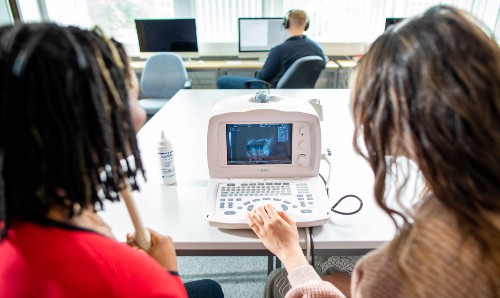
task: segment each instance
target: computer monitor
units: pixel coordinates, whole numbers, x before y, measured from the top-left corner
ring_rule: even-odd
[[[140,51],[143,52],[178,52],[179,54],[193,52],[197,53],[198,49],[196,27],[195,19],[136,19],[135,22],[138,36]]]
[[[284,28],[282,28],[283,18],[238,18],[238,25],[239,41],[238,39],[239,52],[267,52],[275,46],[283,42],[286,38],[286,32]]]
[[[386,18],[385,21],[385,27],[384,31],[388,29],[389,27],[398,23],[402,21],[405,18]]]

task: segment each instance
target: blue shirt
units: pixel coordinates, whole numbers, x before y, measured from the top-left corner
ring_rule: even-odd
[[[256,73],[256,78],[266,81],[275,85],[287,69],[298,59],[307,56],[318,56],[322,57],[326,65],[326,61],[322,50],[318,44],[304,35],[300,35],[298,36],[292,36],[282,43],[272,48],[266,61],[262,69]]]

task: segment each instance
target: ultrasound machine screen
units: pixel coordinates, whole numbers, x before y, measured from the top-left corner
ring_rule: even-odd
[[[278,124],[226,124],[227,156],[227,165],[233,165],[264,164],[292,164],[292,123],[280,123]]]

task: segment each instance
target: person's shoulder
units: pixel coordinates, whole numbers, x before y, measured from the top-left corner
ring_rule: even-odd
[[[362,296],[366,293],[371,293],[370,297],[386,297],[390,293],[394,294],[398,292],[401,284],[399,274],[398,274],[396,262],[387,249],[388,244],[386,244],[381,247],[367,254],[358,261],[353,272],[352,287],[353,291],[351,296]]]
[[[381,271],[382,273],[386,271],[390,273],[395,265],[393,256],[390,252],[389,246],[391,243],[389,242],[374,250],[361,257],[355,266],[353,273],[367,270],[376,272]]]
[[[87,242],[89,254],[89,262],[94,262],[94,264],[101,272],[103,278],[108,279],[117,292],[127,292],[128,297],[133,297],[132,293],[138,294],[151,292],[160,293],[183,293],[182,283],[178,275],[174,275],[168,272],[145,252],[109,238],[94,235],[87,238]],[[177,297],[173,294],[172,297]]]
[[[321,47],[318,42],[306,36],[305,36],[304,40],[305,42],[310,43],[316,46],[321,49]]]
[[[426,295],[442,297],[454,297],[466,297],[473,288],[488,288],[489,279],[484,268],[489,261],[482,259],[478,245],[470,235],[465,235],[461,230],[457,219],[452,212],[437,200],[433,198],[424,201],[417,209],[413,223],[391,241],[378,249],[368,254],[357,263],[353,280],[360,288],[374,290],[399,292],[403,296],[418,288]],[[460,289],[454,288],[453,284],[461,285]]]
[[[0,250],[9,257],[9,263],[0,264],[0,274],[15,268],[16,274],[10,273],[8,278],[32,282],[40,286],[52,280],[57,280],[62,290],[74,297],[94,297],[96,293],[107,293],[106,297],[140,297],[149,296],[153,293],[166,293],[165,298],[171,293],[184,293],[182,282],[178,276],[174,276],[169,273],[148,255],[125,244],[92,231],[63,229],[56,227],[41,226],[36,224],[26,223],[9,229],[8,237],[1,242]],[[46,276],[50,276],[50,280],[32,276],[32,272]],[[86,286],[78,290],[73,288],[75,282]]]
[[[271,47],[270,53],[278,53],[284,51],[288,48],[289,44],[288,46],[286,39],[285,41],[277,45],[272,48]]]
[[[148,255],[138,249],[133,248],[124,243],[118,241],[95,233],[90,233],[81,236],[80,242],[85,246],[90,258],[96,261],[104,263],[116,263],[111,266],[123,267],[124,266],[128,267],[140,264],[139,269],[146,266],[151,270],[163,270],[163,268],[158,264]]]

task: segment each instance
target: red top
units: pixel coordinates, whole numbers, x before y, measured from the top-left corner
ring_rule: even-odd
[[[5,239],[0,244],[0,297],[146,297],[187,297],[185,289],[179,276],[169,273],[151,257],[124,244],[94,232],[75,228],[39,225],[31,223],[20,223],[10,228]]]

